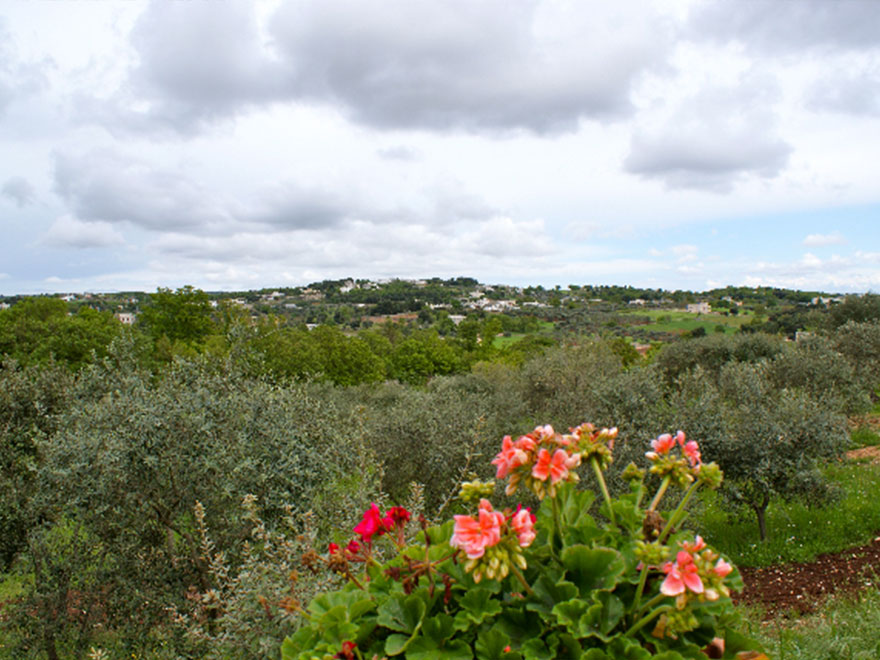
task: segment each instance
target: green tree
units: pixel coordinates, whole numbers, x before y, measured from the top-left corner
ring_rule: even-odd
[[[179,342],[189,347],[199,347],[209,335],[215,331],[210,300],[205,292],[188,285],[175,290],[160,287],[155,294],[150,295],[149,301],[138,318],[138,324],[155,340],[165,337],[172,343]]]

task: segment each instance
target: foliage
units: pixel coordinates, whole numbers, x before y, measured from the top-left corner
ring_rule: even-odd
[[[28,529],[35,524],[36,517],[30,502],[36,486],[36,477],[40,464],[38,446],[43,439],[52,435],[58,427],[58,418],[71,404],[71,375],[54,363],[43,367],[23,367],[8,359],[0,367],[0,529],[4,530],[0,538],[0,572],[5,569],[24,545]]]
[[[683,437],[662,436],[654,441],[654,470],[664,476],[663,485],[646,509],[642,507],[644,473],[629,467],[633,492],[612,500],[604,486],[603,469],[610,461],[615,431],[582,425],[564,437],[543,426],[514,442],[508,435],[495,461],[500,479],[510,474],[509,493],[522,484],[545,499],[535,520],[527,510],[496,512],[486,498],[494,483],[466,482],[462,490],[463,501],[480,500],[477,518],[460,514],[442,526],[429,528],[424,521],[415,543],[407,543],[404,526],[409,512],[390,510],[383,516],[374,504],[354,531],[361,537],[344,549],[332,545],[325,561],[332,570],[350,579],[346,588],[317,596],[303,613],[309,622],[282,644],[282,659],[381,657],[399,655],[408,658],[584,658],[664,658],[668,660],[703,657],[701,649],[722,636],[725,659],[758,645],[737,633],[728,589],[742,587],[737,572],[701,541],[678,527],[684,506],[701,483],[716,487],[721,478],[716,466],[701,464],[696,442],[685,443]],[[575,467],[581,461],[591,466],[603,493],[602,521],[589,514],[595,495],[574,489]],[[665,522],[656,510],[670,482],[680,483],[688,491]],[[385,563],[377,561],[372,544],[384,535],[396,550],[396,556]],[[678,444],[681,457],[669,451]]]
[[[725,550],[737,565],[759,566],[782,563],[811,561],[820,554],[838,552],[873,540],[880,525],[880,509],[876,506],[880,498],[880,465],[848,463],[843,465],[834,465],[824,470],[824,477],[840,490],[839,497],[832,502],[816,504],[806,501],[787,501],[779,497],[773,497],[766,513],[767,526],[775,532],[763,543],[756,542],[757,526],[755,519],[742,516],[732,516],[727,502],[713,493],[705,493],[705,500],[698,509],[694,525],[708,541]]]
[[[345,417],[328,404],[309,395],[306,386],[282,387],[243,377],[220,363],[177,362],[159,378],[142,369],[123,352],[83,371],[75,387],[78,404],[60,414],[54,434],[37,442],[43,461],[37,475],[34,502],[49,534],[72,524],[102,553],[100,591],[104,617],[100,624],[122,632],[132,644],[166,621],[166,607],[182,603],[188,586],[207,583],[207,566],[201,561],[192,510],[197,500],[202,502],[213,537],[234,565],[241,560],[242,543],[252,523],[237,513],[239,500],[248,492],[259,497],[261,516],[270,525],[280,524],[290,503],[297,515],[313,507],[325,525],[374,495],[371,484],[379,474],[373,457],[364,449],[358,419]],[[91,563],[73,553],[65,570],[73,581],[94,570]],[[30,553],[20,561],[36,561],[35,549],[43,528],[31,528]],[[67,599],[65,581],[46,582],[54,590],[48,598]],[[86,639],[98,629],[91,623],[83,625]],[[23,603],[43,593],[38,583]],[[31,616],[26,609],[18,609],[16,616]]]
[[[842,595],[825,603],[819,612],[809,617],[792,620],[777,620],[760,626],[754,625],[754,633],[764,644],[771,657],[789,660],[813,660],[820,658],[835,660],[873,660],[880,657],[880,590],[874,580],[863,592],[855,595]]]
[[[179,342],[188,347],[199,347],[215,329],[209,297],[205,292],[188,285],[174,291],[166,288],[159,288],[156,293],[150,295],[149,302],[142,311],[138,319],[138,325],[143,329],[155,340],[164,339],[172,343]]]
[[[72,369],[78,369],[92,361],[94,355],[103,356],[110,342],[122,332],[122,325],[108,312],[99,312],[84,306],[74,315],[68,315],[67,303],[57,298],[38,297],[25,299],[6,310],[0,310],[0,355],[9,356],[22,365],[47,364],[52,361],[66,365]]]
[[[774,495],[786,498],[802,498],[817,502],[827,490],[825,481],[817,469],[818,462],[837,459],[848,443],[845,418],[809,397],[807,393],[788,389],[776,390],[767,374],[771,367],[766,363],[744,363],[730,363],[722,369],[717,384],[705,372],[697,371],[681,383],[682,388],[672,405],[682,416],[684,427],[690,434],[700,434],[708,451],[717,458],[727,477],[725,492],[733,504],[751,509],[758,519],[760,539],[766,539],[766,510]]]
[[[835,347],[850,363],[862,388],[872,392],[880,382],[880,321],[876,320],[868,322],[850,322],[838,328],[832,337]]]

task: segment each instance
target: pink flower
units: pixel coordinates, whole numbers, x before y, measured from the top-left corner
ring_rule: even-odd
[[[505,477],[510,471],[527,462],[528,458],[524,450],[518,446],[525,437],[521,438],[514,444],[510,436],[504,436],[502,443],[502,451],[493,459],[492,464],[498,466],[496,478],[501,479]],[[534,445],[532,441],[530,441]]]
[[[676,440],[674,437],[669,434],[664,434],[659,436],[654,440],[651,441],[651,445],[655,452],[660,455],[664,455],[670,451],[675,446]]]
[[[719,559],[714,567],[714,571],[719,577],[724,578],[731,572],[733,567],[728,563],[722,559]]]
[[[370,508],[365,512],[361,522],[353,529],[354,533],[360,535],[363,542],[370,544],[374,535],[382,535],[386,530],[377,505],[373,502]]]
[[[360,544],[355,540],[351,540],[345,549],[347,554],[352,555],[356,555],[360,550]]]
[[[686,588],[694,593],[703,593],[704,588],[691,554],[683,550],[677,554],[676,563],[668,562],[662,567],[667,576],[661,586],[660,592],[668,596],[677,596],[685,592]]]
[[[701,461],[701,455],[697,441],[688,441],[682,445],[682,453],[686,456],[692,467],[700,463]]]
[[[570,457],[566,451],[562,449],[558,449],[551,455],[547,449],[542,448],[538,453],[536,462],[532,470],[532,476],[541,481],[546,481],[549,476],[553,485],[568,476],[569,466],[575,466],[575,460],[580,458],[578,454],[576,457]]]
[[[702,550],[706,547],[706,544],[700,535],[695,536],[695,542],[691,543],[686,541],[681,543],[682,548],[687,552],[692,554],[698,552]]]
[[[521,547],[528,547],[536,537],[534,526],[535,518],[528,508],[524,509],[520,508],[512,517],[510,523],[512,528],[517,536],[519,543]]]
[[[479,506],[478,519],[464,515],[454,515],[455,523],[453,534],[450,540],[450,546],[461,548],[471,560],[482,557],[486,547],[492,547],[500,541],[501,535],[501,528],[504,522],[504,515],[500,512],[494,512],[491,505],[486,499],[482,499]]]

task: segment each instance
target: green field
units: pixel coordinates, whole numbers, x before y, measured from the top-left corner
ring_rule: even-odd
[[[527,333],[513,333],[503,336],[497,336],[493,342],[493,347],[499,349],[507,348],[527,336]],[[555,324],[547,321],[539,321],[539,334],[544,334],[549,335],[553,333],[555,329]]]
[[[754,319],[754,313],[742,310],[737,316],[727,316],[721,313],[695,314],[677,310],[639,310],[627,310],[621,314],[625,316],[648,317],[653,321],[645,325],[640,324],[636,327],[649,331],[675,333],[693,330],[702,326],[708,334],[714,332],[717,325],[724,325],[728,334],[737,332],[742,325]]]

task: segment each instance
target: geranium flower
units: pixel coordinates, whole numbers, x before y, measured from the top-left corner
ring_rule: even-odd
[[[515,446],[510,435],[503,437],[502,445],[502,449],[491,463],[498,466],[496,478],[500,479],[505,477],[509,472],[517,467],[526,463],[528,459],[526,452],[517,446],[523,438],[520,439]]]
[[[511,527],[517,536],[519,543],[521,547],[528,547],[536,537],[534,529],[535,516],[533,516],[528,508],[524,509],[520,508],[512,517],[510,523]]]
[[[655,452],[660,455],[664,455],[670,451],[676,444],[676,439],[670,434],[663,434],[651,441],[651,445],[654,451]]]
[[[360,523],[353,529],[354,533],[360,535],[363,542],[368,544],[372,542],[372,537],[382,535],[386,530],[378,506],[373,502],[370,508],[366,511]]]
[[[328,546],[328,553],[332,555],[333,555],[339,552],[339,546],[335,543],[330,542]]]
[[[660,592],[667,596],[677,596],[684,593],[686,589],[698,594],[704,591],[703,583],[698,574],[698,570],[690,553],[683,550],[677,554],[676,561],[664,563],[663,570],[667,575],[661,586]]]
[[[463,549],[470,560],[482,557],[486,548],[496,545],[501,540],[501,529],[504,522],[504,515],[500,512],[493,511],[491,504],[488,500],[482,499],[479,506],[478,519],[465,515],[454,515],[455,523],[453,534],[449,545]]]
[[[685,541],[680,544],[685,551],[692,554],[703,550],[706,546],[705,542],[700,535],[696,535],[694,543],[692,543]]]
[[[538,453],[537,460],[533,468],[531,473],[534,478],[545,482],[549,477],[553,485],[568,476],[569,467],[575,467],[579,461],[580,455],[570,456],[564,449],[558,449],[551,455],[547,449],[542,448]]]
[[[719,559],[716,564],[714,568],[714,572],[721,578],[725,577],[731,572],[733,567],[728,563],[722,559]]]
[[[382,520],[384,527],[389,531],[396,529],[401,526],[402,526],[411,519],[411,514],[404,507],[396,506],[388,510],[385,516]]]
[[[701,455],[697,441],[688,441],[682,445],[682,452],[687,458],[691,466],[693,467],[697,465],[701,462]]]

